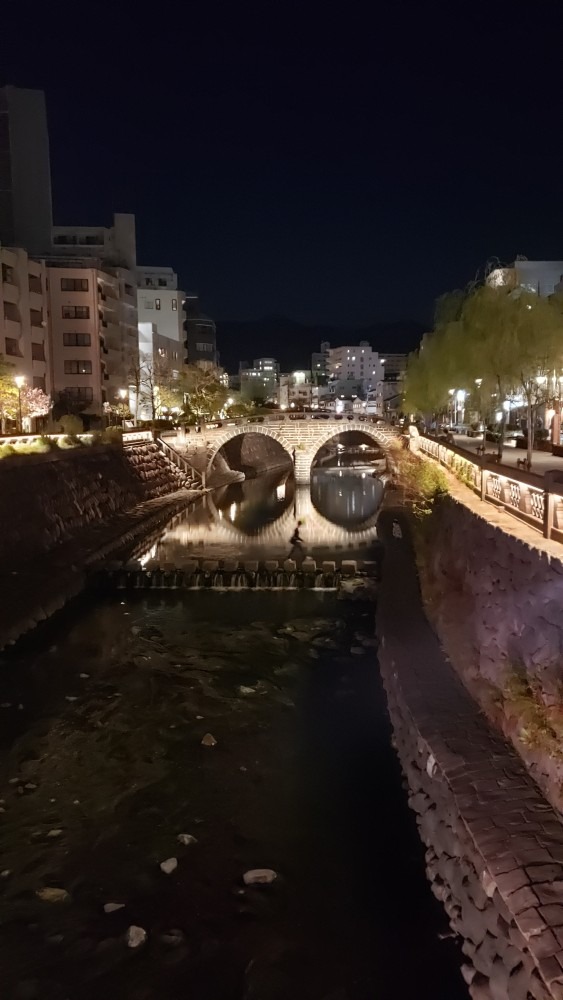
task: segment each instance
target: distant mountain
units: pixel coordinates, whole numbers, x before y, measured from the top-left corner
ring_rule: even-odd
[[[373,349],[382,353],[408,353],[416,348],[426,330],[423,324],[411,321],[386,323],[378,322],[362,327],[349,327],[300,323],[287,317],[269,316],[260,320],[244,321],[217,320],[217,344],[223,366],[231,373],[238,372],[240,360],[252,362],[254,358],[271,356],[277,359],[284,371],[310,367],[312,352],[318,351],[322,341],[328,341],[335,347],[344,344],[356,344],[361,340],[367,340]]]

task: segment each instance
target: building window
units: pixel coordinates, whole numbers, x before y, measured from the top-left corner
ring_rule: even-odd
[[[69,332],[65,332],[63,335],[63,342],[65,347],[87,347],[91,346],[91,336],[89,333]]]
[[[80,401],[91,402],[93,399],[93,387],[84,387],[68,387],[63,391],[67,396]]]
[[[125,290],[125,293],[130,296],[134,295],[134,289],[132,285],[127,283],[126,282],[124,286]]]
[[[46,381],[44,376],[33,376],[33,388],[42,390],[44,393],[46,390]]]
[[[89,360],[64,360],[64,374],[79,374],[81,375],[92,374],[92,362]]]
[[[78,278],[61,278],[61,291],[80,291],[87,292],[89,288],[88,279]]]
[[[171,303],[172,311],[177,311],[178,306],[177,303],[177,299],[175,298],[173,298]]]
[[[159,277],[158,282],[159,287],[166,287],[167,284],[166,279],[160,278]]]
[[[155,306],[156,310],[160,310],[161,308],[161,302],[160,298],[156,298],[155,301]]]
[[[69,319],[90,319],[90,310],[88,306],[62,306],[62,318]]]
[[[153,309],[154,307],[154,301],[152,300],[145,299],[144,304],[145,309]]]
[[[213,349],[213,345],[209,343],[205,343],[199,342],[201,343],[196,343],[196,348],[198,351],[207,352],[211,352]]]
[[[11,338],[5,337],[5,345],[6,355],[13,356],[22,356],[19,347],[19,342],[16,338]]]
[[[31,346],[32,350],[32,360],[41,361],[45,361],[45,352],[43,343],[38,343],[32,342]]]

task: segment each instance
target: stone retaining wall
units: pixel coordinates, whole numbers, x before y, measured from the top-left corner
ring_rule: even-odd
[[[50,551],[79,534],[85,527],[108,522],[115,516],[146,500],[172,493],[183,485],[186,477],[167,460],[154,443],[145,442],[125,450],[118,446],[106,446],[76,449],[63,454],[27,456],[15,462],[5,458],[0,465],[0,523],[3,529],[0,541],[0,553],[4,566],[16,565]]]
[[[411,548],[405,535],[394,537],[383,513],[380,523],[381,536],[386,538],[381,589],[378,608],[379,662],[394,733],[394,742],[407,780],[410,807],[415,811],[421,837],[426,846],[427,873],[435,895],[443,903],[454,932],[459,935],[466,960],[462,970],[473,1000],[563,1000],[563,825],[510,744],[491,727],[445,657],[438,640],[424,615]]]
[[[557,808],[563,810],[563,555],[557,543],[547,543],[530,527],[518,524],[518,534],[505,529],[503,521],[511,518],[480,502],[464,487],[457,484],[457,495],[440,502],[416,532],[419,569],[426,608],[446,650],[467,687],[492,722],[512,742],[541,786]]]

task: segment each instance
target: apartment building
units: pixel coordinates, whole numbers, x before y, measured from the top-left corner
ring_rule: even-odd
[[[139,333],[139,348],[141,353],[153,357],[168,358],[178,370],[184,362],[184,318],[183,305],[185,297],[184,293],[178,289],[178,277],[171,267],[137,267],[137,309]]]
[[[46,260],[49,275],[50,327],[53,390],[54,396],[84,404],[84,414],[101,417],[105,401],[113,403],[129,384],[131,368],[138,364],[138,350],[135,220],[133,214],[115,213],[111,227],[54,226],[51,251]],[[77,353],[71,357],[68,352],[74,348]],[[86,370],[80,370],[82,361]]]
[[[138,352],[138,335],[136,321],[136,300],[135,289],[123,280],[123,276],[77,262],[73,267],[67,263],[47,265],[50,321],[49,328],[52,387],[55,396],[91,416],[102,416],[104,401],[112,402],[119,396],[119,390],[128,387],[130,367],[136,363]]]
[[[373,351],[368,342],[362,340],[358,346],[345,346],[329,349],[328,356],[328,369],[330,377],[341,379],[352,379],[356,380],[379,381],[383,379],[383,367],[378,352]]]
[[[184,301],[185,361],[190,364],[199,364],[205,367],[217,366],[219,362],[216,339],[216,326],[213,320],[201,311],[199,296],[193,293],[186,293]]]
[[[6,362],[14,366],[14,374],[25,377],[26,384],[49,393],[51,389],[49,369],[49,346],[47,326],[48,309],[46,269],[41,262],[30,259],[26,251],[22,249],[11,249],[0,247],[0,351]]]
[[[312,379],[316,385],[325,385],[329,375],[329,364],[330,342],[321,342],[320,351],[314,352],[311,357],[311,361]]]
[[[265,401],[276,400],[278,383],[279,363],[272,358],[255,359],[252,367],[246,362],[241,362],[240,369],[240,392],[244,399],[251,400],[255,399]]]

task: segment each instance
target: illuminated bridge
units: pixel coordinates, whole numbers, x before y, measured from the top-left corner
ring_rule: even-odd
[[[235,438],[248,433],[268,436],[279,443],[293,462],[296,485],[306,485],[310,483],[312,466],[318,451],[340,434],[352,432],[360,433],[386,453],[396,435],[395,429],[383,423],[368,419],[322,419],[313,415],[298,415],[276,414],[268,417],[228,421],[213,425],[204,425],[199,433],[191,433],[187,435],[167,436],[161,443],[170,458],[178,464],[185,463],[205,481],[219,452],[227,443]]]

